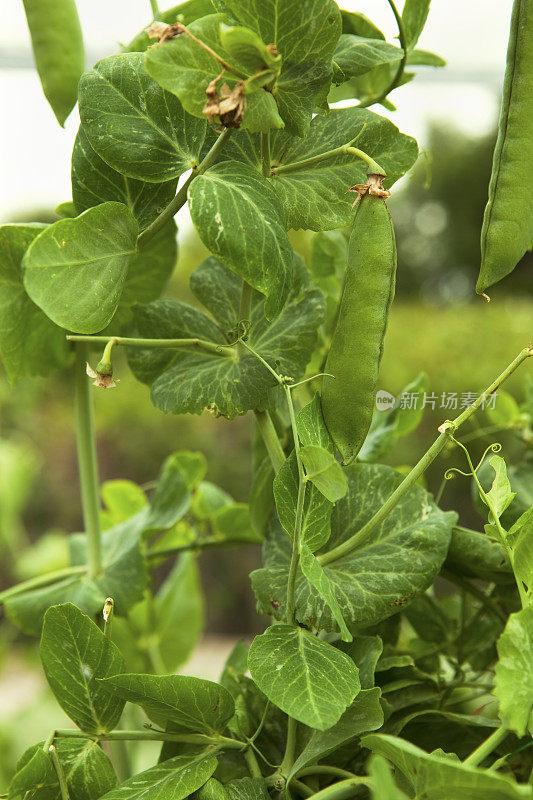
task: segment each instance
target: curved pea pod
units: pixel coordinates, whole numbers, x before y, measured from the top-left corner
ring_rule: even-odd
[[[322,406],[325,423],[334,442],[342,455],[344,464],[350,464],[356,457],[367,435],[372,418],[378,376],[390,306],[394,296],[396,269],[396,248],[393,226],[389,211],[382,196],[367,191],[358,203],[348,248],[348,262],[338,315],[325,368],[326,375],[323,380]]]
[[[84,69],[84,46],[79,18],[74,0],[23,0],[36,66],[45,96],[50,104],[59,123],[63,125],[76,103],[78,81]]]
[[[531,184],[533,177],[533,0],[515,0],[513,8],[497,140],[494,152],[488,202],[485,211],[481,235],[481,268],[476,287],[478,294],[510,273],[523,256],[533,245],[533,205],[531,201]]]

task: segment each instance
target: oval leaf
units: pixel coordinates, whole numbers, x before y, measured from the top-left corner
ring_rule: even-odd
[[[24,284],[30,298],[59,326],[77,333],[90,334],[101,330],[110,322],[117,307],[127,274],[129,262],[136,250],[137,224],[129,209],[121,203],[109,202],[88,210],[77,218],[60,220],[47,228],[32,242],[23,259]]]

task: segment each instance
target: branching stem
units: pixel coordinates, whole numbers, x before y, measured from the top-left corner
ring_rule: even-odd
[[[121,346],[147,348],[156,348],[179,349],[184,348],[201,349],[220,356],[224,356],[234,358],[234,352],[232,347],[203,340],[196,338],[158,339],[112,336],[70,335],[66,337],[70,341],[85,343],[109,343],[110,340],[115,346]]]
[[[463,763],[475,767],[481,764],[488,755],[490,755],[507,736],[509,732],[506,728],[502,727],[497,729],[468,756]]]
[[[359,138],[360,134],[348,143],[315,156],[295,162],[271,168],[270,173],[273,176],[285,174],[307,168],[326,160],[340,156],[347,155],[354,155],[360,158],[366,162],[368,166],[368,172],[385,176],[386,174],[382,167],[376,162],[365,152],[357,148],[353,147],[353,143]]]
[[[406,37],[404,28],[402,18],[396,7],[394,0],[388,0],[390,6],[395,18],[398,28],[398,37],[403,51],[403,55],[393,78],[387,87],[378,95],[370,98],[366,98],[358,104],[358,107],[365,108],[377,103],[381,103],[399,84],[403,76],[405,69],[408,54]]]

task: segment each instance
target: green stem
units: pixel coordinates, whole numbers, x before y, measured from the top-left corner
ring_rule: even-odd
[[[97,578],[102,572],[102,563],[98,472],[92,402],[89,383],[86,371],[86,366],[88,359],[88,344],[79,341],[76,346],[75,381],[75,397],[77,436],[77,447],[82,506],[85,531],[87,538],[89,573],[89,578]]]
[[[195,338],[161,339],[150,339],[113,336],[115,337],[83,335],[68,335],[67,340],[80,343],[99,343],[112,341],[114,345],[131,347],[152,348],[167,348],[171,349],[190,348],[198,348],[217,355],[235,358],[233,349],[224,345],[220,345],[207,341]]]
[[[172,200],[163,211],[139,236],[137,240],[137,244],[138,248],[142,248],[167,222],[175,216],[175,215],[187,201],[187,193],[190,184],[195,177],[202,174],[212,165],[231,134],[232,130],[230,127],[223,131],[199,165],[195,168]]]
[[[245,747],[246,743],[223,736],[210,736],[202,734],[182,734],[151,730],[116,730],[100,734],[90,734],[79,730],[67,729],[57,729],[54,734],[58,738],[83,738],[98,741],[166,741],[187,744],[213,745],[226,749],[236,749],[241,750]]]
[[[263,177],[270,177],[271,168],[270,145],[270,132],[266,132],[261,134],[261,155],[262,173]]]
[[[149,559],[166,558],[176,555],[182,552],[213,547],[216,548],[255,544],[249,539],[241,539],[222,540],[213,538],[203,540],[166,548],[160,548],[154,547],[149,549],[144,552],[144,556]]]
[[[312,797],[315,793],[312,788],[311,788],[301,781],[294,778],[291,782],[291,787],[297,790],[302,796],[307,797]]]
[[[70,800],[70,796],[64,772],[55,747],[52,743],[49,748],[49,752],[51,756],[59,783],[60,791],[62,800]]]
[[[295,753],[298,722],[293,717],[288,717],[287,734],[287,738],[285,751],[282,763],[280,767],[280,771],[282,775],[287,776],[289,775],[295,760]]]
[[[293,403],[289,385],[283,384],[286,397],[294,442],[294,449],[298,471],[298,490],[291,558],[288,577],[287,590],[286,621],[290,623],[294,623],[295,611],[295,593],[296,581],[300,557],[301,543],[301,535],[306,487],[304,470],[301,459],[298,433]]]
[[[29,579],[7,589],[0,593],[0,605],[10,598],[24,593],[59,581],[65,578],[81,575],[87,572],[87,565],[79,566],[69,567]]]
[[[482,763],[486,757],[492,753],[504,739],[508,736],[509,732],[506,728],[501,727],[497,729],[465,759],[463,763],[475,767]]]
[[[159,11],[158,4],[157,0],[150,0],[150,5],[154,20],[160,19],[159,18],[160,13]]]
[[[347,540],[328,552],[318,557],[319,562],[323,565],[331,563],[349,554],[361,545],[368,537],[370,533],[384,521],[402,498],[416,482],[449,442],[452,434],[486,402],[488,396],[496,391],[499,387],[525,360],[533,355],[533,348],[525,348],[473,403],[452,421],[448,421],[439,427],[440,434],[425,454],[376,513],[360,530]]]
[[[369,172],[381,175],[387,175],[381,166],[363,151],[353,147],[349,143],[339,147],[310,158],[295,162],[271,168],[270,173],[273,177],[280,174],[285,174],[307,168],[319,163],[325,160],[348,154],[356,155],[365,161],[369,168]]]
[[[258,426],[273,467],[275,473],[277,473],[285,461],[285,455],[270,415],[268,411],[254,411]]]
[[[352,796],[358,793],[360,789],[366,788],[371,785],[369,779],[361,777],[354,777],[349,779],[334,783],[318,792],[314,796],[315,800],[343,800]]]
[[[357,776],[346,770],[337,767],[326,765],[312,765],[297,772],[297,777],[302,777],[310,775],[318,775],[323,774],[346,778],[356,778]]]
[[[390,6],[395,18],[398,28],[398,37],[403,51],[403,55],[393,78],[387,87],[378,95],[364,100],[357,106],[364,108],[383,101],[398,85],[403,75],[405,68],[408,54],[406,37],[404,28],[402,18],[397,9],[394,0],[388,0]]]
[[[460,576],[456,575],[448,569],[442,569],[440,575],[446,580],[456,585],[464,590],[480,601],[491,614],[506,624],[507,617],[493,599],[484,594],[483,591]]]
[[[250,746],[244,751],[244,757],[251,776],[252,778],[257,777],[262,778],[262,773],[258,763],[254,752]]]

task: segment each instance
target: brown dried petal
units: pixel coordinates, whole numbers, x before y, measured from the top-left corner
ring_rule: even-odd
[[[154,21],[145,31],[150,38],[157,38],[160,43],[177,36],[185,32],[185,28],[182,23],[177,22],[172,25],[168,25],[160,21]]]
[[[244,83],[239,81],[231,91],[226,83],[221,87],[220,92],[217,89],[216,84],[219,77],[210,82],[206,90],[207,100],[202,112],[206,115],[211,123],[214,121],[214,117],[218,116],[222,124],[227,127],[239,128],[242,122],[246,105],[246,100],[244,92]]]
[[[93,378],[93,385],[94,385],[100,388],[115,388],[118,381],[118,379],[115,381],[111,375],[102,375],[94,371],[91,367],[89,363],[87,363],[86,368],[87,375],[91,378]]]

